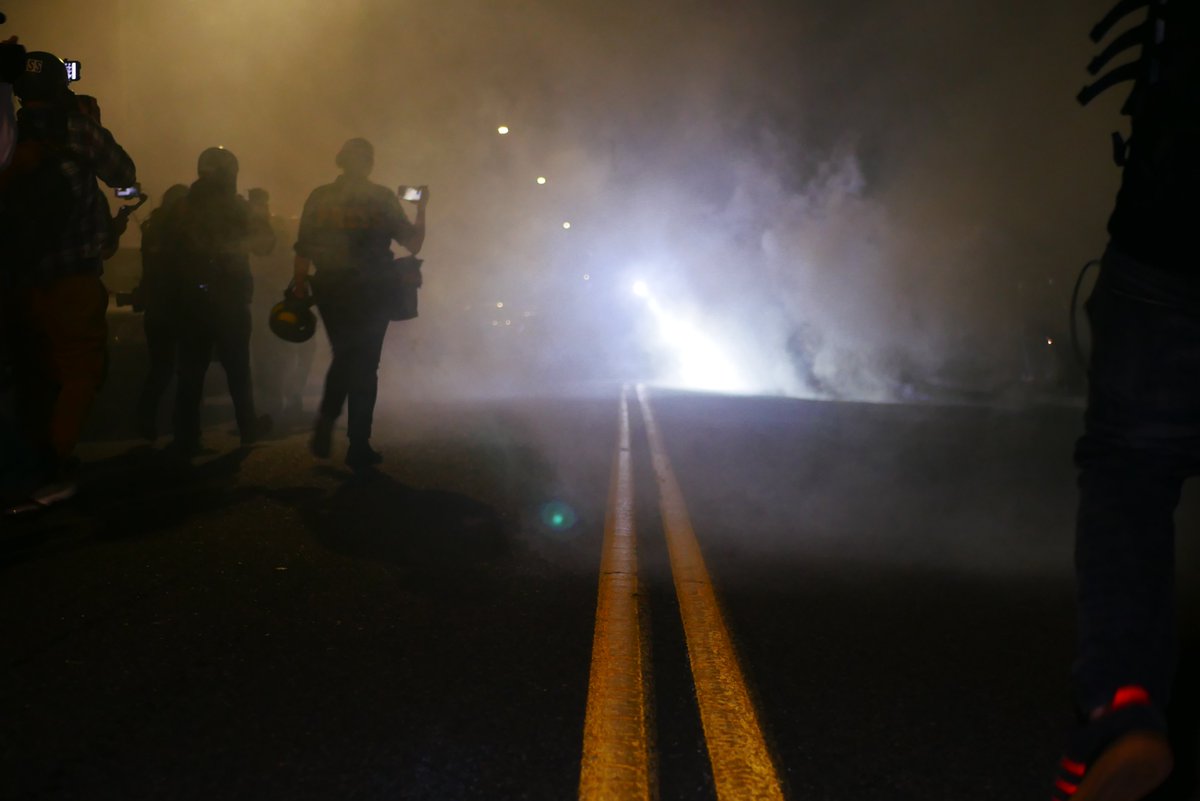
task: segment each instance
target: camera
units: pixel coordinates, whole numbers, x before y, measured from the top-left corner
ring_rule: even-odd
[[[114,193],[116,197],[124,199],[135,199],[141,197],[140,186],[135,185],[128,187],[120,187],[115,189]]]
[[[80,80],[81,74],[81,61],[66,60],[64,64],[66,68],[68,83],[74,82]]]
[[[411,202],[420,202],[422,195],[421,188],[410,186],[401,187],[401,195],[403,200]]]

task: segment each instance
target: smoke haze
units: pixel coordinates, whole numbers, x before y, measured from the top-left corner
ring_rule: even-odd
[[[311,189],[337,175],[332,158],[345,138],[364,135],[377,146],[375,180],[386,185],[428,183],[432,188],[422,318],[389,338],[389,355],[439,391],[468,391],[488,382],[512,388],[594,379],[653,379],[708,388],[881,400],[919,396],[940,385],[998,393],[1064,370],[1066,348],[1038,343],[1064,342],[1069,287],[1081,263],[1099,254],[1119,175],[1109,159],[1107,134],[1118,122],[1116,93],[1085,112],[1072,102],[1093,49],[1085,34],[1109,3],[856,0],[842,3],[692,0],[599,3],[580,0],[274,2],[95,0],[9,0],[7,30],[28,46],[84,62],[79,90],[99,97],[108,126],[137,162],[142,183],[156,199],[169,184],[192,181],[197,153],[216,143],[233,149],[241,161],[240,188],[267,187],[275,213],[294,217]],[[686,372],[693,365],[727,365],[711,382]],[[649,293],[639,300],[629,288],[640,279]]]

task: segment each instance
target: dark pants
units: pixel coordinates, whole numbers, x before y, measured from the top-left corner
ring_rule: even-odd
[[[373,413],[377,396],[377,372],[389,320],[367,282],[355,278],[318,280],[314,281],[320,315],[330,341],[333,357],[326,378],[320,413],[323,418],[336,420],[348,400],[348,437],[351,442],[367,442],[371,436]]]
[[[1080,493],[1076,538],[1076,564],[1080,613],[1080,648],[1075,670],[1078,704],[1085,713],[1108,703],[1119,686],[1142,685],[1160,709],[1168,703],[1176,656],[1174,592],[1174,515],[1184,479],[1200,468],[1200,280],[1166,274],[1109,249],[1087,308],[1094,336],[1085,431],[1076,448]]]
[[[5,332],[12,355],[15,409],[21,428],[33,452],[43,454],[52,467],[62,466],[73,454],[87,416],[103,382],[107,365],[107,333],[106,316],[108,293],[100,278],[98,262],[82,264],[80,273],[66,276],[44,285],[5,288],[4,307]]]
[[[248,303],[222,303],[203,298],[190,303],[181,310],[178,345],[178,380],[174,422],[174,436],[177,441],[189,445],[198,444],[200,436],[200,412],[205,376],[214,353],[224,369],[239,431],[244,438],[255,434],[256,418],[251,379],[249,344],[252,324]]]
[[[138,414],[139,421],[152,425],[156,423],[161,399],[175,373],[178,342],[178,332],[172,309],[151,307],[145,311],[143,322],[149,360],[149,367],[139,401]]]

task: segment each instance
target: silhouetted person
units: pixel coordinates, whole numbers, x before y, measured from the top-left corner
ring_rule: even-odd
[[[275,244],[269,221],[269,210],[261,204],[251,204],[237,194],[238,161],[230,151],[216,147],[205,150],[198,159],[198,178],[189,189],[187,195],[168,211],[165,222],[163,257],[172,265],[169,283],[170,306],[176,313],[178,341],[177,392],[173,428],[175,451],[191,455],[201,450],[200,412],[205,376],[214,354],[224,369],[242,444],[251,445],[270,429],[271,419],[256,415],[252,389],[249,346],[252,324],[250,309],[254,285],[249,265],[249,254],[267,254]]]
[[[2,173],[0,257],[5,333],[13,356],[18,418],[38,461],[30,477],[38,486],[19,510],[36,509],[74,494],[73,455],[87,414],[103,381],[106,360],[108,292],[101,280],[103,250],[110,237],[108,208],[96,185],[97,178],[114,187],[136,183],[135,165],[109,132],[80,110],[68,88],[64,62],[49,53],[29,52],[14,88],[20,102],[18,143],[10,167]]]
[[[1173,769],[1164,713],[1171,694],[1176,655],[1173,517],[1184,479],[1200,471],[1200,269],[1195,250],[1195,228],[1200,215],[1200,138],[1200,5],[1192,0],[1155,1],[1151,9],[1131,100],[1132,139],[1117,149],[1124,162],[1121,187],[1108,226],[1110,240],[1087,309],[1093,332],[1085,431],[1075,450],[1080,492],[1076,532],[1076,559],[1081,639],[1074,673],[1080,725],[1073,734],[1056,780],[1055,799],[1130,801],[1146,797]],[[1093,35],[1103,38],[1103,24]],[[1090,88],[1079,99],[1089,101]]]
[[[139,435],[151,441],[157,439],[159,409],[162,396],[174,376],[179,335],[177,314],[171,303],[172,263],[168,256],[164,234],[165,222],[171,209],[188,194],[188,186],[176,183],[166,191],[158,208],[153,211],[141,227],[141,249],[142,277],[134,295],[144,312],[143,323],[148,356],[148,370],[139,399],[136,420]]]
[[[361,138],[347,140],[335,159],[342,173],[335,182],[315,189],[305,203],[297,239],[294,278],[296,295],[306,295],[311,265],[316,267],[312,290],[334,354],[310,445],[314,455],[323,458],[330,456],[332,429],[348,399],[348,448],[345,462],[356,469],[380,463],[383,457],[369,446],[377,391],[377,371],[390,314],[378,288],[380,271],[394,269],[390,246],[393,240],[416,255],[425,238],[425,210],[430,195],[424,187],[414,223],[409,221],[393,191],[367,180],[375,162],[372,144]]]
[[[303,414],[303,395],[315,356],[316,337],[301,343],[286,342],[273,335],[265,326],[256,330],[252,343],[254,361],[256,396],[259,407],[270,414],[300,421]],[[294,255],[290,249],[277,247],[271,254],[251,260],[255,279],[254,317],[257,321],[266,319],[271,309],[280,299],[293,277]],[[299,219],[271,214],[270,223],[277,242],[295,242]],[[269,198],[264,189],[251,190],[251,200],[259,196],[265,205]]]

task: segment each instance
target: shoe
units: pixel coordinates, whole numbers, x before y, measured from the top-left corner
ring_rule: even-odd
[[[240,441],[242,446],[248,446],[254,444],[270,433],[273,428],[273,418],[267,414],[263,414],[256,419],[254,423],[251,431],[241,433]]]
[[[329,458],[331,451],[331,444],[332,432],[335,421],[319,415],[315,423],[310,443],[310,450],[317,458]]]
[[[1083,724],[1073,733],[1066,753],[1060,762],[1052,793],[1052,801],[1141,801],[1165,781],[1173,768],[1173,757],[1166,733],[1166,723],[1142,687],[1131,686],[1117,691],[1112,702],[1096,718]]]
[[[31,494],[29,498],[5,509],[5,514],[11,516],[22,515],[45,510],[51,506],[69,499],[75,496],[78,490],[77,484],[72,480],[61,480],[48,483],[40,487]]]
[[[345,458],[345,463],[353,469],[375,466],[383,462],[383,457],[381,453],[372,449],[367,442],[351,442]]]

